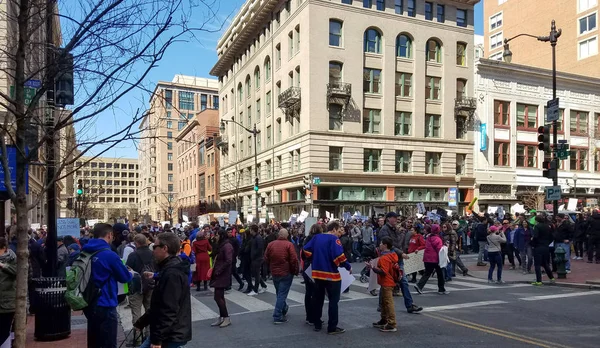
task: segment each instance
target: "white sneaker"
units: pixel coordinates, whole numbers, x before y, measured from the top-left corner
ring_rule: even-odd
[[[583,257],[577,257],[577,260],[583,260]]]
[[[571,270],[566,270],[566,273],[569,274],[571,273]]]
[[[256,292],[252,291],[246,295],[250,296],[254,296],[258,295]]]
[[[260,289],[259,287],[258,294],[260,294],[265,293],[266,291],[266,289],[261,287]]]
[[[578,259],[577,256],[573,256],[572,259],[574,260]]]

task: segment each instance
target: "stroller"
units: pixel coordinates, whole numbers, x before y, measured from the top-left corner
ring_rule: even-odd
[[[363,260],[363,261],[368,262],[378,256],[376,248],[374,244],[368,244],[363,246],[361,253],[361,256]],[[361,283],[368,283],[369,281],[370,274],[370,270],[365,266],[360,273],[360,279]]]

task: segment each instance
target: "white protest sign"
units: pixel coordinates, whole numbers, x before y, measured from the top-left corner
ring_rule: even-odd
[[[305,221],[305,236],[308,236],[309,234],[310,229],[313,225],[317,223],[317,218],[315,217],[307,217]]]
[[[218,222],[221,227],[225,227],[224,216],[219,216],[218,218]]]
[[[236,211],[229,211],[229,213],[228,220],[230,225],[232,225],[236,223],[238,216],[238,212]]]
[[[40,223],[33,223],[29,226],[33,229],[36,230],[40,229],[41,225]]]
[[[423,260],[423,255],[424,253],[421,249],[421,251],[413,253],[406,255],[410,258],[409,259],[403,261],[404,265],[404,271],[405,275],[407,274],[411,274],[425,269],[424,263]]]
[[[246,217],[247,223],[252,223],[253,219],[253,215],[252,214],[248,214]]]
[[[567,210],[572,211],[576,210],[577,206],[578,200],[577,198],[569,198],[569,200],[567,206]]]
[[[301,223],[305,221],[304,220],[309,216],[309,213],[305,211],[302,211],[299,217],[298,217],[297,221]]]
[[[266,218],[259,218],[259,223],[266,223]]]
[[[326,218],[330,219],[331,217],[331,213],[327,211],[326,212]]]
[[[426,212],[426,209],[424,203],[420,202],[421,203],[417,203],[417,207],[418,213],[423,214],[427,213]]]
[[[79,218],[57,218],[57,236],[72,236],[77,238],[80,237],[80,233]]]
[[[341,278],[341,289],[340,296],[347,288],[351,287],[350,286],[356,279],[349,271],[344,268],[338,266],[338,270],[340,274]]]
[[[496,214],[497,214],[499,219],[504,219],[505,214],[503,206],[498,206],[497,211],[496,209]]]

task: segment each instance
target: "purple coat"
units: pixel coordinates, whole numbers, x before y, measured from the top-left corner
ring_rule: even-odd
[[[233,265],[233,247],[227,239],[219,248],[219,252],[217,256],[214,264],[211,278],[210,282],[210,286],[214,288],[226,288],[230,286],[232,265]]]
[[[423,257],[423,262],[435,263],[439,263],[439,252],[443,245],[442,240],[439,235],[435,234],[431,234],[427,239]]]

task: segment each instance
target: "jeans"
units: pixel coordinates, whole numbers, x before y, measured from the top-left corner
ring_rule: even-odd
[[[117,343],[118,315],[115,307],[101,307],[93,305],[89,305],[83,312],[87,319],[87,342],[88,348],[117,348]]]
[[[8,313],[0,313],[0,345],[1,345],[7,340],[10,335],[12,325],[15,312],[10,312]]]
[[[356,241],[352,243],[352,252],[354,256],[354,258],[356,258],[360,259],[361,255],[359,249],[360,242]],[[354,260],[348,260],[350,262]]]
[[[274,321],[283,320],[289,308],[286,302],[288,294],[292,284],[294,275],[290,274],[286,276],[273,276],[273,281],[276,292],[277,299],[273,314]]]
[[[468,272],[468,268],[465,266],[460,257],[461,256],[457,254],[455,260],[450,260],[449,264],[451,271],[452,276],[455,276],[456,272],[456,268],[458,267],[460,271],[464,273]]]
[[[533,263],[533,249],[530,245],[526,245],[524,249],[519,251],[519,252],[521,259],[521,265],[523,272],[531,272],[532,267]]]
[[[584,253],[583,252],[583,245],[584,241],[582,240],[576,240],[574,245],[575,253],[576,256],[579,257],[583,258]]]
[[[570,243],[557,243],[556,247],[562,247],[565,251],[565,261],[566,259],[565,268],[566,270],[570,270],[571,268],[571,252]]]
[[[501,252],[489,252],[488,255],[490,266],[488,273],[488,280],[493,280],[493,274],[496,267],[497,265],[497,280],[501,282],[502,276],[503,261],[502,259]]]
[[[187,342],[182,343],[176,342],[162,342],[162,348],[181,348],[186,346]],[[139,348],[150,348],[151,346],[150,337],[148,337],[142,344]]]
[[[539,247],[534,247],[534,264],[536,276],[536,282],[541,282],[542,279],[541,274],[541,268],[543,267],[549,279],[553,279],[554,277],[552,271],[550,267],[550,261],[549,259],[550,255],[550,251],[548,247],[543,246]]]
[[[434,271],[436,272],[438,285],[438,292],[445,292],[445,286],[444,288],[445,281],[442,270],[438,264],[438,263],[425,262],[425,273],[420,279],[417,285],[419,289],[423,289],[423,288]]]
[[[488,261],[488,253],[486,248],[487,246],[487,242],[485,241],[479,241],[478,244],[479,246],[478,263],[483,263],[483,261]]]
[[[330,281],[315,279],[314,312],[314,324],[316,329],[320,329],[321,327],[322,308],[325,300],[325,294],[326,292],[329,300],[328,309],[328,333],[336,330],[338,323],[338,304],[341,294],[341,281]]]

